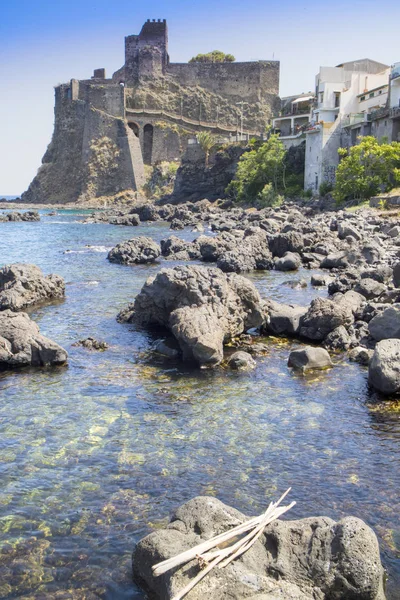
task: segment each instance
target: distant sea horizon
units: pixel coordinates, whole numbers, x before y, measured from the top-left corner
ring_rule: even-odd
[[[9,201],[14,200],[12,199],[20,198],[20,195],[17,194],[13,195],[4,195],[0,194],[0,201],[4,200]]]

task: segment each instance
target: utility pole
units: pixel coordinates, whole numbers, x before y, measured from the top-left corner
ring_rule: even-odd
[[[248,105],[248,103],[243,101],[242,101],[235,103],[238,105],[240,105],[241,109],[240,117],[241,121],[241,141],[243,137],[243,117],[244,105]]]

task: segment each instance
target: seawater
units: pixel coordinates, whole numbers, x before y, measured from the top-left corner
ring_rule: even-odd
[[[0,376],[0,598],[51,599],[64,590],[65,598],[131,600],[146,597],[131,581],[131,553],[137,540],[165,523],[174,508],[198,494],[214,496],[248,514],[258,514],[290,485],[297,504],[287,518],[324,515],[337,519],[350,514],[365,520],[377,533],[388,578],[388,598],[399,598],[400,580],[400,428],[398,404],[383,403],[368,388],[366,370],[337,356],[332,370],[302,377],[287,369],[288,353],[297,343],[265,338],[270,351],[257,359],[257,369],[246,375],[223,370],[204,371],[177,363],[149,360],[148,349],[154,338],[130,325],[117,324],[117,312],[136,296],[148,276],[173,263],[166,261],[150,266],[126,266],[111,264],[106,260],[107,251],[118,242],[140,235],[149,235],[158,241],[170,233],[163,223],[130,228],[100,224],[84,225],[82,212],[62,211],[50,218],[43,210],[41,223],[0,223],[0,263],[31,262],[66,279],[66,300],[31,312],[43,332],[69,351],[69,367],[3,372]],[[303,277],[309,282],[311,273],[305,270],[295,275],[275,272],[250,275],[263,296],[304,305],[321,292],[310,287],[295,290],[284,284],[290,279]],[[88,335],[107,342],[111,347],[106,352],[92,352],[72,345]],[[197,235],[185,230],[175,234],[191,240]]]

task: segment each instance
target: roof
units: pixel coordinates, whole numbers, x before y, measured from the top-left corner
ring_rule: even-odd
[[[309,95],[307,96],[299,97],[291,102],[293,104],[307,101],[312,100],[313,100],[314,96],[313,95]]]

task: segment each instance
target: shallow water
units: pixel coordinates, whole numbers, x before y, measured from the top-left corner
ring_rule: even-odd
[[[290,485],[296,504],[288,518],[323,515],[337,519],[349,513],[363,519],[375,529],[380,541],[383,562],[389,574],[388,598],[400,598],[400,498],[400,411],[383,409],[367,386],[366,370],[337,357],[334,370],[304,377],[293,374],[286,366],[289,349],[297,344],[268,339],[270,352],[257,360],[257,369],[249,375],[218,370],[202,371],[171,363],[149,363],[145,354],[152,339],[132,326],[116,323],[117,311],[136,296],[147,276],[163,266],[174,266],[170,261],[151,267],[114,265],[105,260],[107,250],[120,241],[139,235],[150,235],[159,240],[170,234],[165,224],[126,228],[101,224],[84,225],[75,211],[61,211],[56,217],[44,217],[40,223],[0,223],[0,263],[33,262],[46,271],[63,275],[67,283],[66,301],[33,311],[42,332],[64,346],[70,354],[69,367],[0,373],[0,598],[51,599],[57,590],[71,590],[71,598],[138,599],[145,596],[131,581],[130,555],[137,539],[163,524],[175,507],[198,494],[214,495],[248,514],[258,514]],[[301,276],[310,279],[310,271],[293,276],[283,273],[256,273],[252,278],[263,296],[304,305],[321,292],[310,287],[294,290],[283,283]],[[92,352],[72,345],[75,341],[91,335],[110,344],[106,352]],[[196,234],[186,231],[177,234],[191,240]]]

